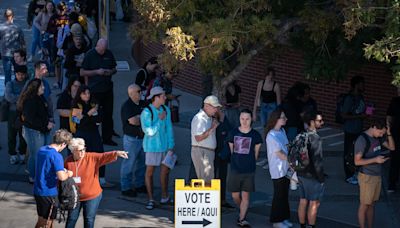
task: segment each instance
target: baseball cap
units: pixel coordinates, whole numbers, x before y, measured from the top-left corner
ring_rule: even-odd
[[[165,92],[162,87],[156,86],[157,87],[153,87],[150,91],[150,95],[146,98],[148,99],[152,99],[155,96],[160,94],[165,93]]]
[[[79,23],[75,23],[71,26],[71,30],[70,30],[72,35],[75,36],[82,36],[82,28],[80,24]]]
[[[205,98],[203,103],[206,104],[208,104],[214,107],[222,107],[222,106],[219,102],[218,98],[216,96],[212,95],[211,95],[209,96],[208,96]]]

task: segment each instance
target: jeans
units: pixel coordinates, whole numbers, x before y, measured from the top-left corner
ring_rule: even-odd
[[[260,115],[261,122],[263,129],[268,121],[269,116],[277,107],[277,103],[263,103],[262,101],[261,105],[260,114]]]
[[[22,129],[16,129],[15,126],[15,122],[17,118],[17,112],[14,110],[9,110],[8,123],[8,127],[7,125],[8,131],[8,151],[9,155],[15,155],[17,154],[15,148],[16,150],[17,140],[17,135],[19,138],[19,154],[21,155],[25,155],[26,153],[27,146],[25,141],[22,135]]]
[[[132,188],[132,181],[133,171],[135,171],[135,187],[141,187],[145,185],[144,178],[146,168],[145,163],[145,157],[144,152],[142,147],[142,143],[143,139],[140,139],[126,135],[123,135],[123,146],[124,150],[128,152],[128,159],[123,159],[121,165],[120,173],[121,177],[120,182],[121,180],[121,191],[126,191]]]
[[[42,46],[41,45],[41,40],[40,33],[39,29],[38,29],[34,26],[32,26],[32,38],[31,51],[31,55],[34,56],[35,56],[36,52],[36,49],[38,46],[39,50]]]
[[[35,163],[36,155],[40,148],[41,147],[50,143],[50,137],[49,133],[43,133],[39,131],[23,126],[22,133],[25,140],[27,144],[28,150],[28,165],[29,177],[34,178],[35,176]]]
[[[86,201],[80,201],[80,203],[75,209],[71,210],[68,212],[68,216],[66,224],[66,228],[74,228],[79,217],[80,212],[82,207],[83,207],[84,224],[84,228],[92,228],[94,227],[95,219],[98,207],[102,198],[102,193],[100,193],[100,195],[93,199]]]
[[[6,56],[2,56],[2,60],[4,73],[5,77],[4,85],[8,84],[6,83],[10,81],[11,81],[12,71],[13,57]]]

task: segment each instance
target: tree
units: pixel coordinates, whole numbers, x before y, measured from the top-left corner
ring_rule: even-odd
[[[358,35],[359,31],[366,28],[373,28],[379,31],[381,35],[381,37],[373,42],[365,44],[364,48],[363,48],[366,59],[372,59],[389,64],[392,70],[394,78],[392,83],[397,86],[400,86],[400,6],[400,0],[385,0],[371,1],[363,0],[361,1],[349,1],[343,9],[345,20],[343,24],[347,40],[351,40]]]
[[[342,79],[346,74],[350,65],[354,65],[355,60],[362,61],[362,44],[377,38],[377,33],[373,30],[364,29],[350,40],[346,40],[342,27],[344,20],[342,12],[349,6],[346,0],[339,1],[273,0],[134,0],[134,5],[141,18],[132,27],[131,32],[134,39],[141,39],[145,42],[163,42],[165,49],[160,57],[166,69],[176,69],[186,61],[194,59],[201,70],[205,73],[213,75],[214,89],[215,94],[219,95],[229,83],[238,78],[253,57],[261,53],[265,54],[276,53],[284,47],[294,47],[303,51],[306,64],[305,78],[319,80],[323,79],[329,81]]]

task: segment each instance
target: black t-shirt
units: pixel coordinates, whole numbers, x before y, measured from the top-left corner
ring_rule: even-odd
[[[229,90],[228,91],[229,85],[228,88],[226,89],[226,93],[225,95],[226,99],[226,103],[230,104],[231,103],[238,103],[239,101],[239,95],[241,92],[241,87],[239,85],[235,84],[232,84],[234,85],[230,85],[234,87],[234,92],[232,95]]]
[[[116,62],[114,56],[110,50],[106,50],[105,55],[101,55],[94,49],[92,49],[86,53],[84,60],[81,67],[85,70],[96,70],[101,68],[106,69],[112,69],[116,67]],[[113,89],[112,75],[108,76],[102,75],[96,75],[88,77],[88,85],[92,93],[107,92]]]
[[[68,109],[70,110],[72,106],[72,100],[73,100],[70,94],[66,91],[65,91],[61,93],[57,101],[57,105],[56,109]],[[65,129],[69,131],[70,131],[69,121],[69,117],[64,117],[60,116],[60,129]]]
[[[231,172],[238,173],[254,173],[256,169],[255,146],[262,143],[262,139],[260,134],[256,130],[252,129],[249,133],[244,133],[240,132],[239,128],[235,128],[230,132],[228,142],[233,144],[233,150],[231,156]]]
[[[392,118],[391,132],[393,135],[397,140],[400,139],[400,96],[392,98],[392,99],[388,108],[387,112],[387,116],[391,116]]]
[[[97,123],[101,123],[100,113],[94,116],[89,116],[87,113],[98,104],[92,100],[90,103],[86,103],[74,104],[73,103],[72,108],[81,109],[82,111],[82,119],[81,119],[79,124],[76,124],[76,129],[78,133],[78,131],[82,131],[89,132],[98,131]]]
[[[129,124],[128,119],[135,116],[140,115],[142,111],[145,106],[143,101],[140,101],[138,105],[133,102],[129,97],[124,103],[121,108],[121,119],[123,127],[123,130],[124,134],[133,137],[138,137],[142,139],[144,135],[142,130],[140,126],[136,126]]]
[[[84,43],[83,43],[80,49],[79,49],[74,45],[66,50],[65,55],[65,59],[64,68],[65,68],[67,72],[66,73],[67,78],[70,78],[70,76],[79,76],[80,74],[80,66],[77,66],[77,60],[83,59],[88,49]]]

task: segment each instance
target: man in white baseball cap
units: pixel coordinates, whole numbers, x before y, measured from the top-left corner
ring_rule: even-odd
[[[220,107],[222,107],[217,97],[213,95],[210,95],[205,98],[203,102],[203,107],[194,117],[191,123],[191,142],[192,146],[191,153],[192,160],[195,168],[196,174],[198,179],[203,179],[208,186],[214,177],[214,167],[215,149],[217,145],[216,141],[216,137],[215,130],[218,125],[218,121],[215,119],[213,117]]]

